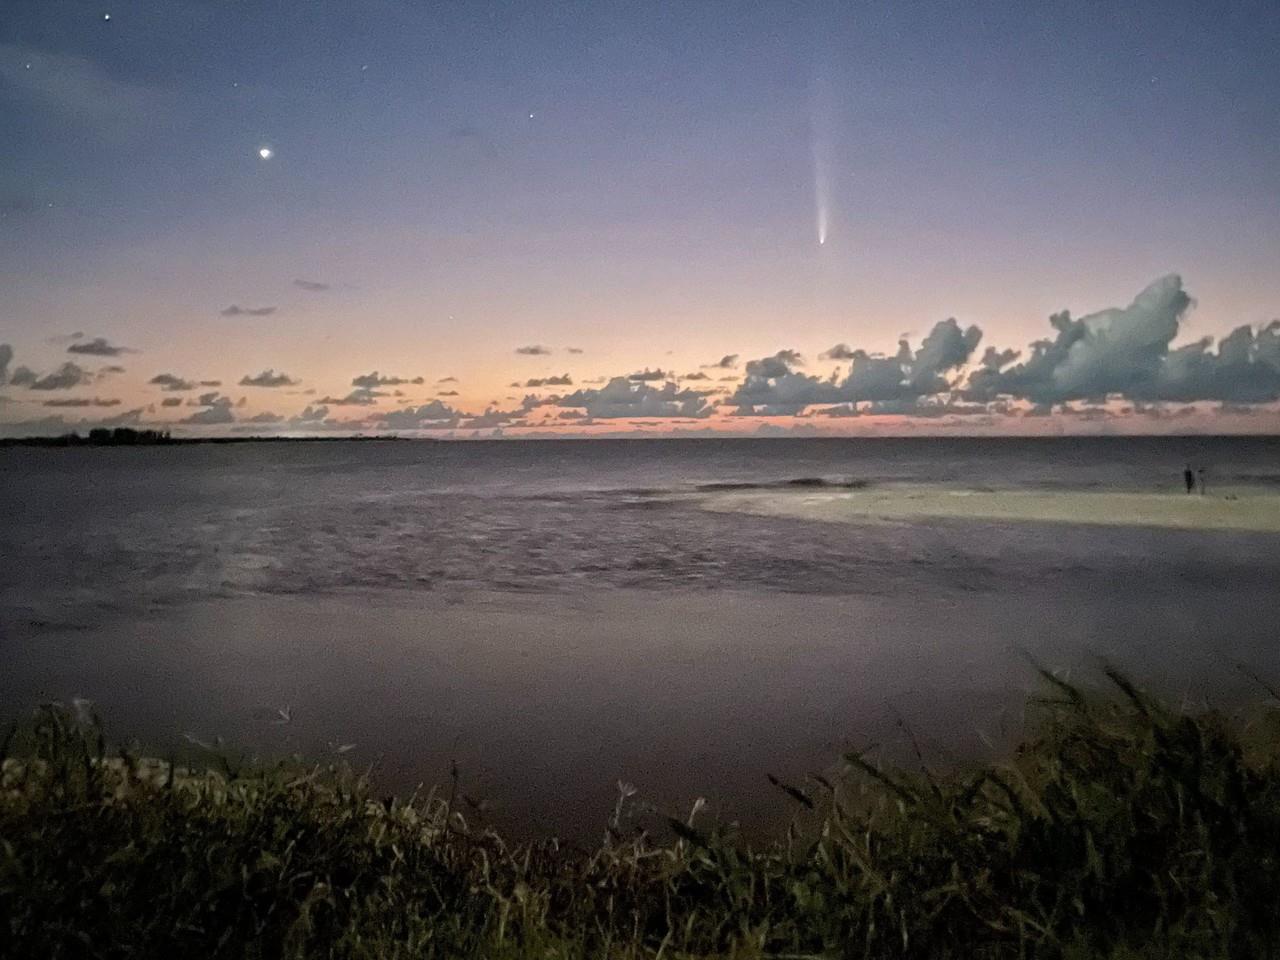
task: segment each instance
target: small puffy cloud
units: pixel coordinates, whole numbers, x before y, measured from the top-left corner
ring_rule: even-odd
[[[199,380],[199,386],[204,387],[221,387],[223,383],[219,380]]]
[[[842,342],[837,344],[820,354],[820,359],[829,360],[849,360],[854,358],[855,351],[846,344]]]
[[[447,390],[443,391],[439,391],[437,394],[438,397],[451,397],[459,395],[459,391],[455,390]]]
[[[545,356],[550,355],[552,351],[547,347],[540,345],[528,345],[515,348],[515,353],[519,355],[530,356]]]
[[[441,401],[437,399],[416,407],[408,407],[378,415],[375,420],[385,428],[396,430],[426,429],[457,425],[461,416],[458,411]]]
[[[664,381],[672,378],[672,374],[659,368],[652,370],[646,367],[645,369],[628,375],[626,379],[633,382],[653,382]]]
[[[382,376],[376,370],[368,374],[357,376],[351,382],[352,386],[363,389],[373,389],[380,386],[421,385],[425,382],[423,377],[419,376],[411,379],[397,376]]]
[[[178,397],[166,397],[161,400],[162,407],[176,407],[181,405],[183,401]]]
[[[158,386],[164,391],[177,392],[195,389],[196,384],[171,373],[162,373],[151,378],[147,383]]]
[[[542,378],[533,378],[529,379],[525,382],[524,387],[529,388],[534,388],[552,386],[571,386],[573,382],[569,374],[566,373],[559,376],[553,376]]]
[[[103,367],[98,370],[97,375],[98,379],[104,379],[110,376],[126,372],[124,367],[117,365],[109,365]]]
[[[274,388],[299,385],[300,381],[292,378],[283,372],[278,372],[270,368],[254,376],[244,375],[238,385],[267,388]]]
[[[255,424],[274,424],[279,423],[285,420],[283,416],[270,412],[262,412],[248,418],[244,422]]]
[[[196,402],[202,409],[178,422],[185,424],[196,425],[218,425],[234,423],[236,419],[232,408],[233,404],[231,398],[214,393],[207,393],[200,396]]]
[[[584,349],[573,347],[566,348],[566,352],[572,355],[580,355],[584,353]]]
[[[359,388],[352,391],[343,397],[336,397],[328,396],[321,398],[320,403],[335,406],[367,406],[376,404],[378,399],[387,395],[385,392],[373,390],[368,388]]]
[[[455,383],[459,382],[457,377],[453,376],[447,376],[437,380],[436,383],[438,384],[451,383]]]
[[[308,405],[303,411],[291,419],[291,423],[300,424],[312,424],[324,421],[328,415],[329,411],[328,407],[323,405],[317,406]]]
[[[73,342],[67,348],[68,353],[102,357],[115,357],[125,353],[134,352],[125,347],[112,344],[104,338],[96,337],[90,340]]]
[[[581,389],[563,397],[549,398],[545,403],[559,407],[583,409],[591,419],[613,419],[635,417],[676,417],[699,418],[710,415],[714,408],[707,402],[706,393],[686,388],[681,391],[675,383],[667,382],[660,388],[623,377],[614,377],[601,389]]]
[[[330,290],[330,285],[326,283],[302,279],[295,279],[293,282],[294,286],[310,292],[322,292]]]
[[[720,360],[713,363],[703,365],[703,369],[736,369],[739,359],[739,354],[729,354],[723,356]]]
[[[41,376],[26,367],[21,366],[15,369],[9,379],[12,385],[40,391],[69,389],[92,381],[92,374],[72,362],[65,362],[54,372]]]
[[[701,380],[711,380],[710,376],[706,373],[701,371],[696,371],[685,375],[678,379],[685,380],[692,380],[696,381]]]
[[[239,317],[243,316],[254,317],[265,317],[276,313],[277,307],[271,306],[252,308],[245,308],[233,304],[219,312],[225,317]]]

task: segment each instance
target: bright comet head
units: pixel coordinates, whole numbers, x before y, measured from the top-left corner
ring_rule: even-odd
[[[263,146],[258,151],[259,157],[264,160],[270,160],[273,156],[273,151],[270,147]]]

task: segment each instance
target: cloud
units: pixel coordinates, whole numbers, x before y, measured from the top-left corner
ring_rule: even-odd
[[[239,382],[239,386],[246,386],[266,388],[276,388],[286,386],[297,386],[301,381],[293,379],[283,372],[277,372],[271,367],[254,376],[244,375]]]
[[[294,279],[293,285],[309,292],[322,292],[330,290],[331,286],[326,283],[301,279]]]
[[[162,407],[176,407],[182,405],[182,399],[178,397],[166,397],[161,400]]]
[[[696,381],[703,380],[711,380],[710,376],[704,372],[698,370],[697,372],[689,373],[678,379],[687,380],[692,380]]]
[[[571,386],[573,382],[569,374],[567,373],[560,376],[553,376],[542,378],[532,378],[527,380],[524,385],[527,388],[533,388],[551,386]]]
[[[1041,406],[1115,396],[1137,401],[1166,402],[1222,401],[1236,403],[1265,403],[1280,399],[1280,320],[1256,329],[1240,325],[1219,341],[1216,352],[1209,337],[1176,348],[1171,346],[1192,303],[1179,276],[1173,273],[1149,284],[1127,307],[1104,310],[1076,320],[1066,310],[1049,317],[1056,336],[1032,343],[1028,359],[1015,364],[1019,352],[988,350],[963,391],[967,399],[982,401],[1003,397],[1022,399]]]
[[[384,392],[372,390],[367,388],[360,388],[352,391],[344,397],[336,397],[328,396],[321,398],[320,403],[335,406],[365,406],[377,404],[377,399],[388,395]]]
[[[171,373],[162,373],[151,378],[147,383],[160,386],[162,390],[172,392],[193,390],[196,384]]]
[[[222,386],[222,381],[218,380],[199,380],[199,386],[204,387],[218,387]]]
[[[444,391],[439,391],[437,394],[438,397],[453,397],[459,395],[459,391],[455,390],[448,390]]]
[[[67,351],[69,353],[103,357],[114,357],[126,353],[134,352],[127,348],[109,343],[105,338],[97,337],[91,340],[74,342],[68,346]]]
[[[96,397],[92,399],[82,398],[66,398],[44,401],[42,405],[46,407],[112,407],[120,405],[122,401],[118,399],[101,399]]]
[[[458,411],[441,401],[436,399],[417,407],[408,407],[378,415],[375,420],[387,429],[423,429],[457,425],[461,417]]]
[[[242,316],[261,317],[270,316],[276,312],[277,307],[272,306],[253,308],[243,308],[237,305],[233,304],[219,312],[223,317],[237,317]]]
[[[98,379],[104,379],[112,375],[125,373],[126,371],[124,367],[117,365],[110,365],[102,367],[98,370],[97,375]]]
[[[248,418],[244,422],[255,424],[274,424],[279,423],[285,420],[283,416],[270,412],[262,412]]]
[[[739,354],[729,354],[723,356],[719,361],[712,363],[702,365],[704,369],[736,369],[739,359]]]
[[[8,380],[12,385],[40,391],[69,389],[92,381],[92,376],[85,370],[72,362],[65,362],[54,372],[41,376],[24,366],[17,367]]]
[[[520,346],[514,350],[517,355],[533,356],[545,356],[550,355],[552,351],[547,347],[539,345]]]
[[[584,349],[573,347],[567,347],[566,352],[573,355],[580,355],[584,353]]]
[[[436,381],[437,384],[451,383],[455,383],[459,382],[457,376],[446,376]]]
[[[232,409],[234,402],[228,397],[215,393],[201,394],[195,403],[203,409],[179,421],[180,423],[194,425],[218,425],[234,423],[236,419]]]
[[[12,360],[13,356],[13,351],[11,345],[4,343],[0,343],[0,386],[5,385],[8,381],[9,374],[8,367]]]
[[[818,358],[829,360],[851,360],[855,355],[855,351],[844,343],[838,343],[820,354]]]
[[[659,388],[623,377],[614,377],[601,389],[581,389],[567,396],[550,398],[543,403],[559,407],[583,409],[589,417],[596,419],[612,419],[632,417],[675,417],[698,418],[709,416],[713,409],[707,402],[705,393],[687,388],[682,390],[670,381]]]
[[[962,330],[954,318],[937,323],[915,352],[906,340],[900,340],[898,353],[892,357],[873,355],[861,350],[852,351],[852,362],[848,375],[841,381],[834,375],[826,380],[793,371],[791,367],[799,360],[795,351],[781,351],[773,356],[748,362],[746,378],[728,401],[737,406],[739,415],[794,415],[815,404],[903,401],[947,391],[952,385],[945,375],[965,365],[981,338],[981,330],[975,326]]]
[[[12,44],[0,44],[0,91],[5,91],[11,99],[34,110],[47,111],[78,124],[94,128],[103,133],[123,133],[122,128],[168,121],[177,103],[171,93],[114,78],[93,61],[76,55],[48,52],[34,47]]]
[[[652,370],[646,367],[644,370],[630,374],[626,379],[634,382],[654,382],[667,380],[673,378],[672,374],[659,368]]]
[[[323,405],[319,406],[314,406],[308,405],[302,412],[291,419],[291,423],[300,424],[310,424],[323,421],[328,415],[329,411],[328,407]]]
[[[376,370],[368,374],[357,376],[351,382],[352,386],[363,389],[372,389],[379,386],[420,385],[424,383],[424,378],[420,376],[409,379],[396,376],[381,376]]]

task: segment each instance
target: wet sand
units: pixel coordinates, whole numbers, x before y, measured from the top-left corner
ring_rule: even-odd
[[[1246,532],[1280,533],[1280,496],[1244,488],[1201,495],[1118,492],[995,490],[969,490],[919,486],[897,485],[849,491],[798,492],[773,490],[723,493],[704,498],[703,505],[707,510],[790,517],[827,522],[857,523],[935,518],[942,519],[1048,523]]]
[[[1277,663],[1272,626],[1280,617],[1280,599],[1211,585],[1188,584],[1178,592],[1147,593],[1130,582],[1081,595],[1061,581],[1035,590],[882,597],[703,591],[602,590],[574,598],[503,593],[427,594],[358,591],[318,597],[244,597],[198,603],[88,630],[43,632],[39,637],[0,637],[0,719],[11,719],[42,699],[92,698],[116,734],[134,734],[156,756],[192,748],[183,735],[226,743],[266,756],[336,757],[338,745],[357,745],[341,756],[359,767],[372,764],[378,784],[394,791],[447,781],[450,761],[458,761],[465,791],[491,803],[496,821],[514,831],[597,839],[621,779],[638,785],[642,798],[675,813],[700,796],[749,827],[772,827],[788,814],[787,800],[767,784],[766,773],[797,780],[835,760],[843,750],[875,745],[889,757],[911,759],[909,731],[937,763],[997,754],[1020,729],[1025,695],[1038,686],[1029,658],[1082,679],[1097,679],[1100,660],[1125,666],[1171,697],[1232,702],[1258,693],[1235,669],[1240,662],[1273,677]]]

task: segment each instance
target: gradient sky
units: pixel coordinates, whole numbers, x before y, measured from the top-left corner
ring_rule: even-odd
[[[1280,308],[1280,4],[1260,3],[454,3],[231,0],[5,0],[0,17],[0,339],[13,350],[0,387],[0,432],[54,432],[113,419],[201,432],[425,429],[432,433],[800,430],[830,432],[1280,429],[1280,332],[1268,326]],[[1007,376],[981,396],[968,385],[987,347],[1019,349],[1057,335],[1048,316],[1126,308],[1142,290],[1172,273],[1182,280],[1161,305],[1079,328],[1063,346],[1090,386],[1067,390],[1061,366],[1033,385],[1031,372]],[[931,367],[904,353],[896,387],[827,389],[802,378],[847,377],[850,361],[818,358],[836,344],[893,357],[950,317],[982,332],[958,361]],[[1248,325],[1253,339],[1230,357],[1202,347],[1193,372],[1175,348]],[[351,381],[374,372],[414,382],[360,390]],[[813,394],[845,417],[774,401]],[[669,379],[592,383],[659,368]],[[747,363],[793,349],[782,371]],[[567,374],[573,385],[526,388],[526,381]],[[192,387],[168,391],[148,381],[164,373]],[[734,367],[702,368],[735,353]]]

